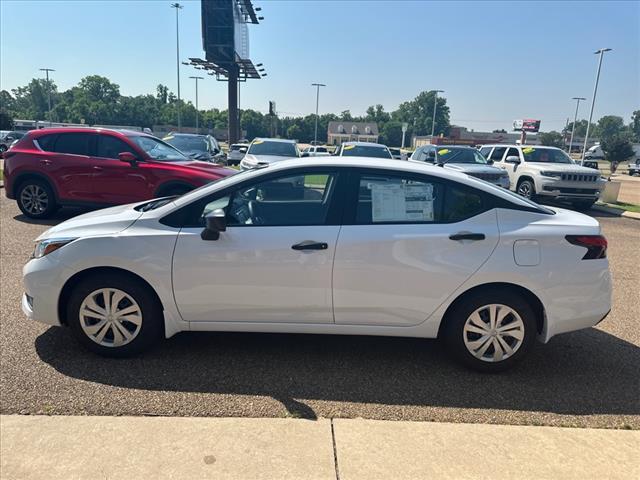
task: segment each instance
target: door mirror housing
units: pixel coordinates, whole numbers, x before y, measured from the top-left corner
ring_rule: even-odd
[[[517,156],[507,156],[505,160],[508,163],[517,164],[521,163],[520,158]]]
[[[138,162],[138,159],[133,153],[129,152],[120,152],[118,155],[119,160],[134,165]]]
[[[495,162],[491,159],[488,159],[487,162],[488,165],[493,165],[494,163]]]
[[[308,157],[310,156],[309,152],[303,152],[301,155],[301,157]]]
[[[218,240],[220,236],[220,232],[226,231],[226,215],[223,209],[217,209],[205,216],[205,227],[201,233],[201,238],[204,240]]]

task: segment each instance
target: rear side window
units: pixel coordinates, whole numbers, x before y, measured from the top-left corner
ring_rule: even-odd
[[[58,136],[57,134],[51,134],[45,135],[34,139],[43,151],[54,151],[53,148]]]
[[[138,156],[137,152],[126,143],[119,139],[109,135],[99,135],[98,140],[96,156],[105,158],[118,159],[119,153],[128,152]]]
[[[60,153],[89,156],[89,143],[91,138],[90,134],[80,133],[64,133],[59,134],[52,151]]]

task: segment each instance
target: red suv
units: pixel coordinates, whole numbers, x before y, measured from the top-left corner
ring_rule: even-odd
[[[30,131],[4,155],[4,177],[6,196],[11,199],[16,199],[20,209],[26,216],[34,218],[48,218],[61,206],[68,205],[104,206],[131,203],[157,197],[180,194],[235,172],[212,163],[192,160],[173,147],[152,136],[140,132],[94,128],[52,128]]]

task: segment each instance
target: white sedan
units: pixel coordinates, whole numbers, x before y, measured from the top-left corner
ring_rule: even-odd
[[[102,355],[125,356],[138,353],[161,338],[183,331],[227,331],[399,336],[443,339],[449,351],[467,366],[484,371],[505,370],[526,355],[537,338],[545,343],[555,335],[597,325],[611,309],[611,284],[605,241],[597,221],[577,212],[539,206],[512,193],[459,173],[396,160],[333,157],[283,161],[228,177],[181,196],[106,209],[75,217],[50,229],[38,238],[33,257],[23,269],[25,290],[21,306],[28,317],[52,325],[67,325],[84,346]]]

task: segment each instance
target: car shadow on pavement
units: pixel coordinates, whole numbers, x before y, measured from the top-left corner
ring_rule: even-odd
[[[12,218],[15,220],[24,223],[32,224],[53,226],[79,215],[92,211],[91,209],[82,207],[74,207],[72,208],[63,208],[56,212],[51,218],[43,219],[33,219],[22,214],[16,215]]]
[[[316,413],[299,399],[411,406],[424,406],[547,412],[571,415],[609,414],[640,414],[639,347],[595,328],[556,337],[547,345],[536,345],[529,357],[510,371],[495,375],[474,373],[453,363],[439,343],[433,340],[377,337],[230,333],[181,333],[139,357],[119,360],[99,357],[87,352],[77,345],[68,330],[53,326],[35,340],[36,351],[42,360],[66,376],[112,386],[144,390],[269,396],[283,403],[292,415],[305,418],[316,418]]]

